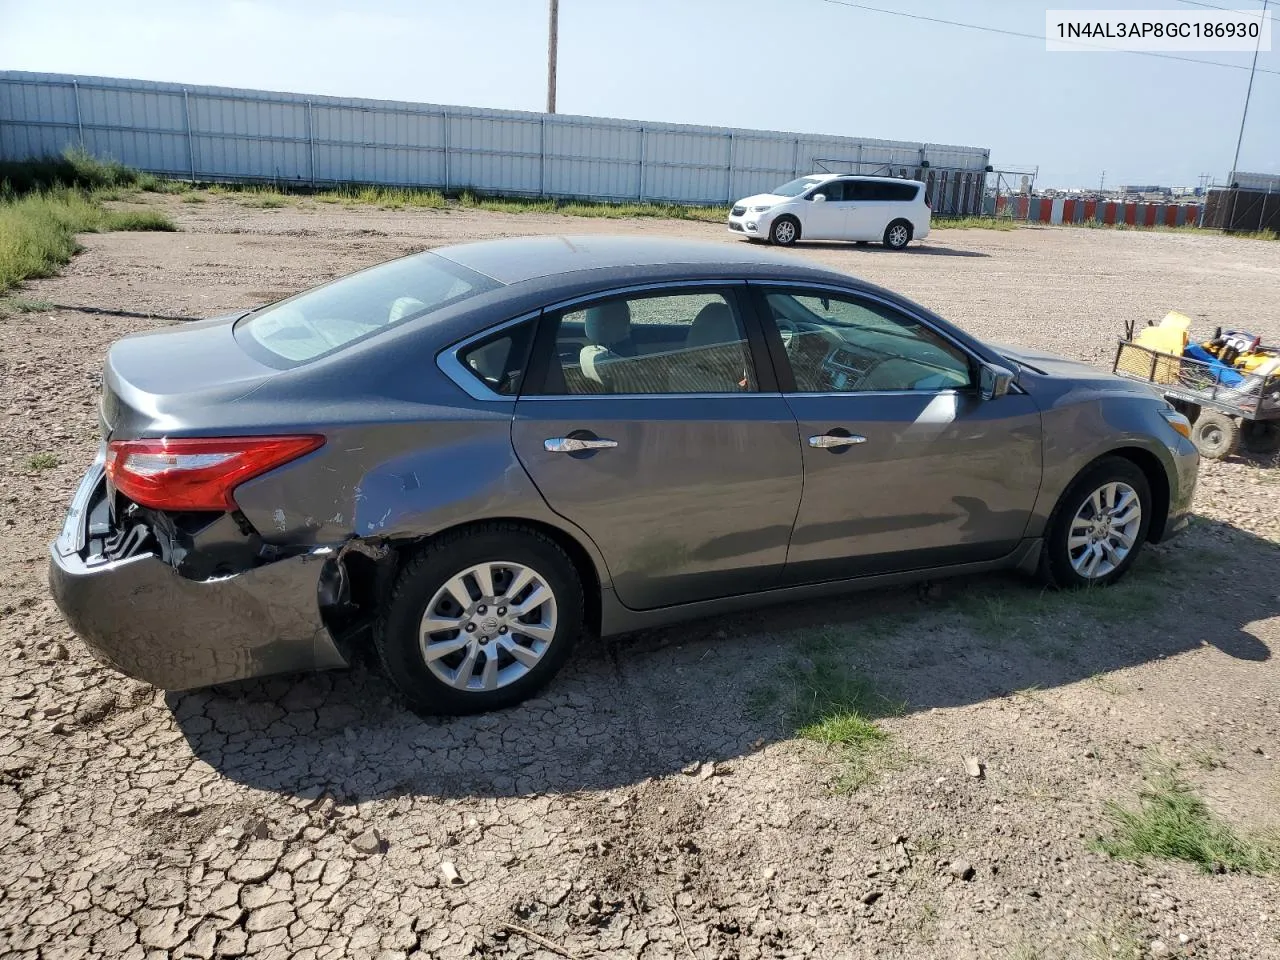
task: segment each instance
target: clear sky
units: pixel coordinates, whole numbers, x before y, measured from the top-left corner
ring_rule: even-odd
[[[560,0],[558,112],[933,142],[989,147],[996,167],[1039,166],[1041,186],[1095,186],[1105,168],[1107,183],[1195,184],[1202,172],[1224,180],[1232,163],[1248,72],[1117,53],[1047,53],[1040,42],[843,7],[827,0]],[[316,0],[0,0],[0,68],[541,111],[545,103],[546,0],[370,0],[362,4]],[[863,0],[875,6],[1042,36],[1047,5],[1016,0]],[[1257,73],[1240,162],[1241,170],[1280,173],[1280,73]],[[1113,3],[1054,0],[1052,8],[1198,9],[1182,0],[1122,0]],[[1261,53],[1258,67],[1280,72],[1280,22],[1277,17],[1275,50]],[[1193,53],[1184,55],[1248,67],[1251,54]],[[1259,11],[1262,0],[1205,0],[1219,6]]]

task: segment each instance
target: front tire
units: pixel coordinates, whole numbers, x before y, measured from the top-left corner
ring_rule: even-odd
[[[519,524],[486,524],[442,536],[424,545],[403,568],[375,634],[375,646],[386,674],[410,706],[419,713],[454,715],[476,713],[511,706],[529,697],[552,678],[569,655],[583,627],[584,600],[581,580],[570,558],[551,538]]]
[[[905,248],[912,238],[913,232],[912,226],[909,221],[899,219],[890,223],[886,228],[883,238],[884,246],[894,250],[901,250]]]
[[[1051,520],[1041,563],[1041,577],[1049,586],[1066,589],[1109,585],[1121,579],[1131,567],[1146,540],[1152,516],[1153,501],[1148,481],[1142,470],[1129,460],[1115,456],[1104,458],[1084,470],[1062,496]]]
[[[791,246],[800,238],[801,228],[798,220],[790,215],[780,217],[772,224],[769,237],[771,243],[781,246]]]

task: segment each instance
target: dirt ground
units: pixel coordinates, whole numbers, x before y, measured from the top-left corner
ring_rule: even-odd
[[[255,210],[227,197],[196,204],[155,196],[180,221],[181,233],[93,235],[62,277],[33,283],[23,295],[53,306],[0,319],[0,397],[7,439],[0,455],[0,713],[0,957],[439,957],[848,958],[1280,957],[1280,880],[1203,871],[1179,861],[1120,862],[1093,850],[1109,800],[1131,805],[1156,771],[1173,766],[1242,835],[1280,829],[1280,467],[1245,458],[1203,465],[1192,531],[1146,554],[1128,583],[1104,600],[1046,598],[1025,582],[1003,576],[810,603],[584,645],[542,698],[505,713],[460,720],[424,721],[398,707],[387,684],[371,669],[165,694],[99,667],[64,625],[45,589],[46,546],[95,447],[97,378],[108,343],[127,332],[258,303],[392,256],[444,243],[518,234],[607,232],[731,240],[718,225],[433,211],[394,212],[316,204]],[[1183,234],[1030,227],[1013,232],[939,230],[905,254],[823,243],[794,252],[898,289],[981,335],[1106,364],[1125,317],[1158,319],[1169,308],[1280,340],[1280,245]],[[879,721],[888,745],[856,761],[792,735],[785,704],[826,661],[814,649],[837,649],[879,694],[902,705]],[[30,465],[41,452],[60,458],[51,470]],[[983,777],[966,774],[965,756],[982,761]]]

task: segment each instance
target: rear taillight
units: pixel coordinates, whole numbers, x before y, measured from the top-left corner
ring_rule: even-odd
[[[136,503],[152,508],[176,511],[223,511],[237,508],[231,494],[239,484],[323,446],[324,438],[319,436],[255,436],[250,437],[196,438],[115,441],[109,442],[105,467],[108,479],[115,489]]]

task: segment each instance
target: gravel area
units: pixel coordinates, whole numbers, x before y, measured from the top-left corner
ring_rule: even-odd
[[[517,958],[846,958],[1280,957],[1280,879],[1204,872],[1178,861],[1119,862],[1093,850],[1110,800],[1130,805],[1157,770],[1173,766],[1242,835],[1280,831],[1280,465],[1247,458],[1203,465],[1192,531],[1149,552],[1113,599],[1045,597],[1015,577],[982,578],[773,609],[583,645],[542,698],[496,716],[426,721],[403,710],[370,666],[173,695],[125,679],[96,663],[64,625],[45,589],[46,546],[95,447],[97,375],[108,343],[129,332],[258,303],[386,258],[438,244],[517,234],[609,232],[731,240],[717,225],[303,205],[258,210],[226,197],[195,203],[155,196],[180,221],[181,233],[91,235],[62,277],[32,283],[23,295],[51,307],[0,318],[0,397],[8,439],[0,456],[0,713],[0,957]],[[1280,244],[1181,234],[1031,227],[1013,232],[939,230],[904,254],[828,243],[794,251],[904,292],[981,335],[1107,364],[1125,317],[1158,320],[1168,308],[1280,342]],[[783,705],[825,662],[811,652],[834,642],[873,689],[900,706],[880,720],[888,744],[856,761],[792,736]]]

